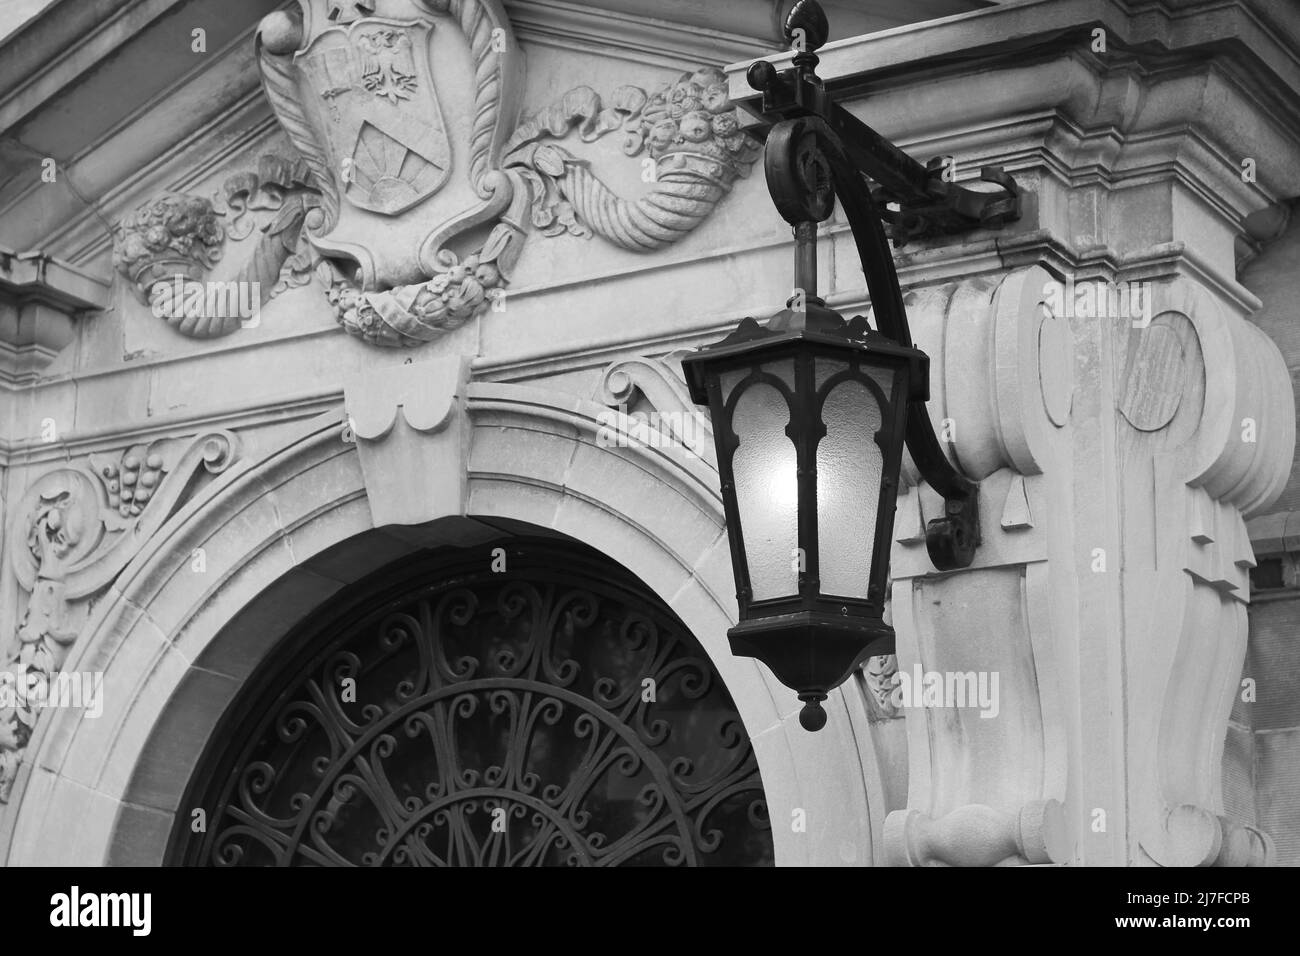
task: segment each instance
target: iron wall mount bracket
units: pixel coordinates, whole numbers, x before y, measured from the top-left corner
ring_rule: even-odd
[[[998,188],[989,191],[971,189],[954,181],[951,157],[935,157],[924,167],[836,102],[814,70],[819,60],[814,51],[825,42],[827,28],[824,14],[814,0],[802,0],[792,9],[785,26],[786,40],[799,45],[791,69],[779,71],[767,60],[756,61],[747,71],[748,84],[762,95],[757,102],[742,100],[740,105],[770,125],[799,117],[818,117],[838,137],[858,172],[869,179],[871,198],[897,249],[911,240],[958,234],[981,228],[995,229],[1021,218],[1021,195],[1015,180],[1000,166],[981,166],[980,180]]]

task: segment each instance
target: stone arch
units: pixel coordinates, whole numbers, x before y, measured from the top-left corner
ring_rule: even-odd
[[[297,620],[348,584],[407,553],[472,535],[480,517],[499,527],[520,521],[580,540],[623,565],[672,608],[698,639],[726,684],[754,745],[771,812],[777,865],[870,863],[885,809],[861,697],[855,690],[831,695],[828,728],[813,736],[798,727],[798,700],[755,661],[731,656],[724,634],[735,616],[725,534],[712,466],[684,447],[601,447],[600,430],[609,413],[601,406],[518,385],[473,384],[456,414],[462,425],[431,436],[400,421],[382,440],[422,467],[399,472],[363,468],[374,443],[339,440],[349,422],[341,409],[312,419],[269,456],[237,464],[187,504],[144,547],[100,601],[65,667],[105,672],[105,713],[95,721],[73,711],[55,711],[32,739],[30,767],[19,784],[8,862],[85,865],[160,863],[179,803],[208,737],[242,682]],[[375,499],[402,494],[400,483],[414,474],[439,487],[460,487],[460,499],[418,524],[375,526]],[[802,809],[807,829],[796,833],[789,821]],[[440,454],[417,457],[436,438]]]

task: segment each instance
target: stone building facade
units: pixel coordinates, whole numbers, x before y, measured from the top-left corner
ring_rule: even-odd
[[[709,422],[687,397],[679,358],[750,316],[772,315],[791,293],[791,238],[767,194],[745,70],[755,57],[788,66],[781,2],[690,3],[619,0],[132,0],[104,3],[23,3],[0,43],[0,638],[7,695],[0,704],[0,858],[10,865],[298,862],[771,863],[782,865],[1214,865],[1300,863],[1300,747],[1295,420],[1300,171],[1300,9],[1286,0],[838,0],[819,72],[855,114],[923,162],[941,156],[960,183],[1001,165],[1020,186],[1022,215],[1007,227],[902,243],[895,255],[915,339],[931,355],[931,415],[954,463],[981,484],[983,544],[971,569],[938,575],[924,550],[924,526],[941,502],[905,462],[891,563],[896,658],[874,658],[830,698],[825,730],[805,733],[794,694],[725,641],[737,610]],[[871,309],[852,237],[839,215],[821,231],[819,288],[847,316]],[[935,707],[902,692],[928,673],[997,677],[988,707]],[[82,696],[78,706],[47,706],[31,688]]]

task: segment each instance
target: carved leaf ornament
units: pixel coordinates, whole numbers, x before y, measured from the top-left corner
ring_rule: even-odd
[[[701,224],[761,153],[761,143],[742,131],[721,70],[706,66],[652,93],[638,86],[620,86],[606,103],[591,87],[579,86],[516,127],[523,62],[499,0],[405,0],[385,7],[406,14],[374,17],[374,6],[301,0],[301,9],[268,15],[258,31],[258,60],[264,91],[297,157],[262,156],[257,170],[230,176],[212,200],[172,192],[152,200],[122,220],[113,259],[141,301],[183,335],[206,338],[228,335],[249,321],[196,292],[230,241],[261,233],[248,259],[229,280],[253,309],[316,276],[341,327],[372,345],[412,348],[442,336],[483,313],[505,291],[530,226],[545,236],[598,236],[630,252],[652,252],[679,240]],[[624,155],[653,161],[653,183],[643,195],[625,199],[560,143],[574,133],[586,144],[617,132]],[[453,65],[431,55],[434,39],[450,36],[464,44],[474,67],[472,102],[455,102]],[[461,115],[469,127],[468,159],[454,169],[449,136]],[[488,234],[477,249],[466,247],[464,237],[486,226]]]

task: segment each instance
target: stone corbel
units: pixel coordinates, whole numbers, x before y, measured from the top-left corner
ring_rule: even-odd
[[[1126,520],[1124,548],[1125,702],[1130,743],[1127,756],[1132,824],[1140,850],[1130,862],[1172,866],[1267,865],[1273,858],[1272,840],[1258,829],[1236,825],[1222,816],[1221,767],[1226,725],[1237,693],[1247,642],[1248,572],[1255,562],[1244,518],[1262,512],[1281,492],[1289,474],[1296,436],[1290,377],[1274,342],[1195,282],[1181,278],[1155,291],[1155,319],[1146,327],[1129,329],[1120,395],[1122,489]]]
[[[0,247],[0,380],[17,385],[33,380],[75,336],[75,320],[84,313],[104,309],[109,303],[111,287],[109,283],[38,251],[19,253]]]
[[[345,382],[344,395],[348,421],[341,438],[356,443],[375,526],[416,524],[442,517],[464,515],[466,497],[465,453],[470,425],[464,407],[471,360],[469,356],[453,355],[359,374]]]
[[[1001,865],[1077,862],[1085,834],[1100,858],[1122,850],[1128,864],[1177,866],[1268,865],[1274,854],[1268,835],[1223,817],[1220,763],[1228,717],[1238,691],[1247,635],[1248,572],[1254,561],[1244,519],[1267,508],[1285,486],[1296,437],[1289,377],[1275,344],[1203,286],[1185,277],[1144,284],[1141,316],[1077,315],[1069,323],[1048,306],[1060,284],[1040,268],[1014,272],[998,283],[979,278],[914,294],[911,308],[918,342],[934,359],[931,413],[953,456],[996,505],[983,514],[985,543],[970,570],[937,576],[925,560],[923,528],[941,502],[922,484],[900,496],[891,611],[898,638],[898,675],[893,682],[908,726],[908,806],[885,820],[885,860],[900,865]],[[1078,340],[1107,358],[1088,370],[1087,436],[1074,435],[1072,352]],[[963,674],[998,676],[998,693],[981,709],[945,706],[946,681]],[[1073,458],[1079,447],[1114,449],[1080,470]],[[932,700],[924,692],[932,677],[941,682]],[[1093,476],[1081,492],[1077,475]]]
[[[1071,413],[1073,391],[1072,348],[1068,325],[1043,308],[1044,290],[1053,277],[1035,266],[997,280],[977,278],[912,294],[908,306],[915,340],[932,357],[931,413],[939,438],[968,475],[981,481],[983,543],[972,568],[937,576],[923,546],[926,520],[941,513],[942,503],[906,462],[896,521],[891,611],[898,649],[891,704],[905,716],[909,766],[907,808],[889,814],[884,827],[884,860],[893,865],[991,866],[1068,862],[1074,851],[1067,816],[1067,738],[1063,675],[1069,610],[1053,598],[1066,584],[1064,570],[1048,561],[1060,549],[1061,515],[1069,499],[1068,448],[1063,436]]]

